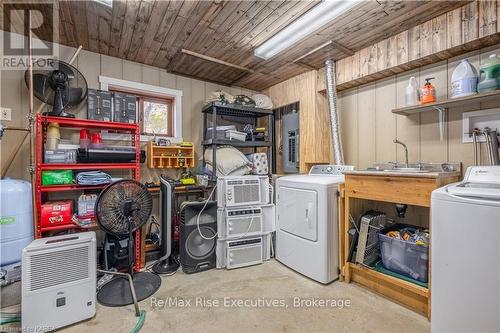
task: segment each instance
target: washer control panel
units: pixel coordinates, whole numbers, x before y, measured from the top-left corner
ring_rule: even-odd
[[[344,174],[342,173],[346,171],[350,171],[354,170],[354,166],[344,165],[313,165],[309,171],[309,175],[339,175]]]

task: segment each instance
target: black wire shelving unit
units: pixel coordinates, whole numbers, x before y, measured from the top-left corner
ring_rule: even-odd
[[[258,108],[231,104],[225,104],[218,102],[212,102],[205,105],[202,110],[203,116],[203,166],[206,167],[205,156],[205,150],[210,147],[212,151],[213,170],[212,181],[216,181],[217,159],[217,146],[228,145],[241,149],[252,149],[256,153],[258,148],[266,148],[269,165],[269,174],[275,173],[276,167],[276,162],[275,158],[276,154],[275,137],[275,120],[273,110],[262,109]],[[220,123],[221,117],[228,117],[247,118],[252,121],[253,128],[258,127],[258,120],[267,116],[267,137],[265,141],[260,140],[246,141],[242,141],[223,139],[217,138],[217,133],[216,128]],[[213,127],[209,138],[207,133],[209,127]],[[226,125],[229,120],[226,119]]]

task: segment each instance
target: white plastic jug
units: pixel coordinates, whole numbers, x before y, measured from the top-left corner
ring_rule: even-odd
[[[477,71],[471,63],[467,59],[463,59],[455,69],[453,72],[451,80],[451,97],[453,98],[467,96],[477,94],[478,75]]]
[[[408,86],[406,87],[405,96],[405,106],[411,106],[419,104],[419,98],[418,87],[416,78],[412,76],[409,80]]]

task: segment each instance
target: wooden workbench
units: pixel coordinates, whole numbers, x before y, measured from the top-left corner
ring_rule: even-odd
[[[430,290],[431,282],[429,277],[428,289],[410,282],[387,275],[358,264],[347,261],[350,245],[349,230],[350,226],[349,219],[350,214],[355,218],[372,207],[373,203],[377,202],[394,204],[398,203],[421,207],[430,208],[432,191],[449,183],[459,181],[460,172],[438,173],[421,173],[411,174],[396,172],[364,171],[354,171],[345,173],[345,183],[340,186],[339,213],[341,278],[348,283],[352,281],[356,282],[401,304],[429,317],[430,319]],[[429,248],[429,268],[431,258]]]

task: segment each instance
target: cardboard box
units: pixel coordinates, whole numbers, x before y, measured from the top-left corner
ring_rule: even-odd
[[[92,89],[89,89],[87,99],[87,118],[92,120],[109,121],[113,121],[112,112],[112,96],[111,92]]]
[[[72,224],[73,206],[73,200],[62,200],[60,201],[50,201],[42,204],[41,209],[41,216],[40,225],[43,227],[49,227],[63,225]]]
[[[128,94],[115,92],[113,95],[113,121],[117,122],[132,123],[137,123],[137,96]]]

